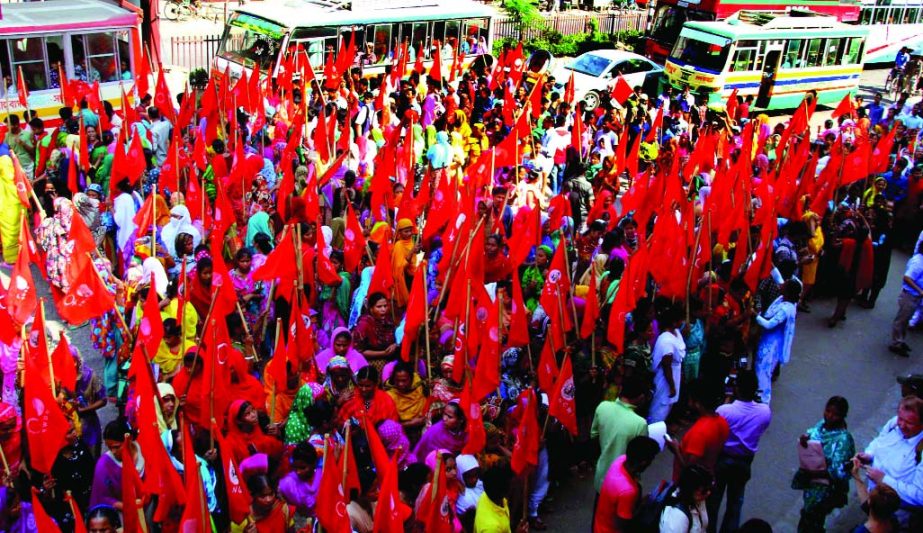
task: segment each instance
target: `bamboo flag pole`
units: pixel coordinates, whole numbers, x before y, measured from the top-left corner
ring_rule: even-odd
[[[345,493],[345,488],[347,484],[348,471],[349,459],[347,454],[351,452],[349,451],[351,436],[351,426],[353,425],[347,422],[346,427],[344,441],[344,446],[342,452],[344,455],[343,460],[342,475],[341,482]]]
[[[209,380],[210,384],[209,389],[209,420],[214,419],[214,404],[215,382],[215,369],[217,362],[216,360],[212,360],[209,366]],[[217,328],[214,317],[211,320],[212,342],[210,357],[217,357]],[[214,431],[209,431],[209,449],[214,449]]]
[[[424,306],[425,310],[424,317],[424,327],[427,370],[427,377],[431,382],[432,376],[432,365],[430,341],[429,314],[429,307],[426,287],[428,286],[427,281],[427,263],[424,261],[422,265],[423,271],[422,270],[424,293]],[[418,372],[418,367],[413,370]]]
[[[57,398],[57,393],[53,365],[51,356],[51,352],[47,348],[47,344],[41,348],[44,348],[47,356],[49,378],[53,397]],[[39,310],[43,326],[45,325],[44,297],[39,300]],[[44,330],[39,338],[44,338]]]
[[[276,404],[277,384],[275,379],[273,379],[273,385],[271,389],[270,418],[270,423],[274,423],[275,405]],[[276,318],[276,325],[273,348],[274,352],[272,357],[274,360],[276,355],[275,353],[278,343],[279,336],[281,331],[281,318]]]

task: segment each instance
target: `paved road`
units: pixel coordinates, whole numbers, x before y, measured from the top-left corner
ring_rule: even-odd
[[[828,299],[813,302],[811,314],[799,313],[791,362],[773,387],[773,420],[763,439],[753,465],[753,477],[747,488],[743,518],[759,517],[769,521],[777,532],[795,531],[801,507],[801,493],[790,489],[790,481],[797,467],[795,444],[799,435],[822,418],[825,402],[831,395],[845,396],[850,401],[849,427],[860,449],[869,443],[885,421],[895,414],[900,391],[894,377],[912,372],[923,372],[923,343],[919,333],[911,334],[910,343],[916,350],[910,359],[894,356],[887,349],[891,321],[895,312],[900,280],[907,258],[906,254],[895,252],[888,282],[875,309],[865,310],[853,305],[848,312],[848,320],[831,331],[824,322],[832,313],[834,301]],[[592,474],[584,479],[573,478],[556,492],[555,512],[545,517],[550,531],[590,531],[593,494]],[[853,494],[849,505],[835,513],[828,521],[828,530],[832,532],[848,531],[864,519]],[[665,451],[645,474],[642,483],[647,490],[672,476],[672,455]],[[861,93],[868,96],[883,83],[887,71],[877,70],[864,75]],[[815,127],[829,117],[830,109],[815,114]],[[782,120],[786,118],[780,114],[772,118]]]

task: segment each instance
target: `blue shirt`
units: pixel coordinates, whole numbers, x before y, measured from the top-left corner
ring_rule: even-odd
[[[895,59],[895,67],[899,68],[903,68],[909,60],[909,54],[903,52],[899,52]]]
[[[869,118],[871,127],[875,127],[877,125],[882,122],[885,109],[885,107],[879,103],[872,102],[866,106],[866,110]]]
[[[916,253],[912,256],[908,262],[905,269],[904,276],[911,279],[918,286],[923,287],[923,254]],[[904,281],[902,281],[902,289],[912,295],[919,296],[923,296],[912,287]]]

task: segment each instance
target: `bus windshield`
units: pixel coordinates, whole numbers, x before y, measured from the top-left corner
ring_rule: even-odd
[[[610,64],[610,60],[600,56],[591,54],[586,54],[577,58],[577,59],[565,68],[594,77],[599,77]]]
[[[707,42],[681,35],[675,44],[670,57],[679,61],[678,62],[717,73],[723,70],[727,61],[729,49],[729,44],[721,45]]]
[[[651,31],[651,37],[657,41],[666,42],[672,41],[682,28],[683,24],[687,21],[712,21],[716,18],[714,13],[710,13],[691,10],[687,8],[673,5],[663,5],[658,8]]]
[[[271,68],[279,52],[285,28],[266,20],[242,13],[238,13],[228,21],[227,29],[218,54],[225,58],[239,63],[247,67],[253,67],[257,65],[263,70]]]

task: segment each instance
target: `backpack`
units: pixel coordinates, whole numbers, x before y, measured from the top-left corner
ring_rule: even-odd
[[[662,481],[656,490],[645,496],[637,509],[631,522],[630,531],[639,533],[646,532],[659,531],[661,517],[666,507],[674,507],[681,510],[688,518],[690,531],[692,524],[692,516],[686,505],[678,501],[675,496],[678,487],[672,482]]]

